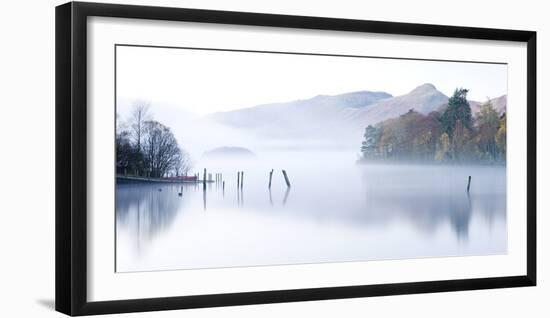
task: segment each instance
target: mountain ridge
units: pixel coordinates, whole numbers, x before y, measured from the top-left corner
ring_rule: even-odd
[[[364,90],[335,95],[318,95],[311,98],[279,103],[264,104],[248,108],[211,114],[206,116],[205,120],[218,124],[240,130],[248,130],[255,136],[260,138],[283,139],[301,139],[336,140],[340,143],[352,143],[356,145],[366,126],[399,116],[413,109],[425,115],[433,111],[441,111],[446,107],[449,98],[429,82],[416,87],[406,94],[395,96],[385,92]],[[506,108],[506,95],[493,99],[496,108],[501,114]],[[473,115],[479,111],[481,103],[469,100]]]

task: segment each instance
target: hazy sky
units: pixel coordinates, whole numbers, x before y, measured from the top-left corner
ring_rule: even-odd
[[[318,95],[332,95],[361,90],[384,91],[395,96],[405,94],[424,83],[431,83],[449,97],[457,86],[470,89],[469,99],[483,101],[488,97],[493,98],[507,93],[507,65],[365,58],[313,56],[258,53],[134,47],[118,47],[117,49],[117,94],[119,110],[124,113],[128,104],[134,100],[145,100],[154,105],[168,105],[198,114],[205,114],[254,106],[260,104],[305,99]]]

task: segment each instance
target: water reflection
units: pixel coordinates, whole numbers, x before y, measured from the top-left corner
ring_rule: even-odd
[[[171,225],[177,214],[179,209],[185,204],[186,193],[188,189],[183,187],[179,189],[175,185],[170,186],[151,184],[117,184],[116,193],[116,213],[117,225],[133,228],[136,235],[136,243],[138,246],[145,240],[150,240],[167,229]]]
[[[233,180],[217,180],[215,184],[117,184],[116,210],[117,232],[126,235],[116,249],[134,249],[144,252],[144,245],[152,246],[155,241],[164,242],[151,249],[157,256],[143,256],[144,263],[150,264],[157,257],[170,259],[184,245],[189,244],[189,258],[180,262],[191,268],[240,264],[246,265],[324,261],[373,259],[502,252],[506,247],[506,217],[505,168],[482,167],[471,174],[472,169],[438,167],[402,168],[373,167],[365,169],[353,170],[339,179],[347,182],[325,182],[337,179],[341,172],[337,171],[332,175],[321,175],[307,171],[292,170],[292,192],[281,179],[274,179],[272,187],[267,168],[256,173],[247,170],[247,181],[243,186],[243,173]],[[221,260],[201,259],[209,255],[200,252],[207,247]],[[282,252],[267,256],[254,251],[279,248]],[[351,248],[358,244],[376,244],[378,249]],[[469,174],[474,175],[470,194],[465,190]],[[293,238],[288,244],[280,243],[287,238]],[[241,260],[230,254],[243,254]],[[137,258],[122,265],[134,264]],[[322,247],[322,253],[311,252]],[[234,171],[223,174],[234,176]],[[180,268],[178,263],[169,268]],[[240,237],[243,241],[235,240],[234,236]]]

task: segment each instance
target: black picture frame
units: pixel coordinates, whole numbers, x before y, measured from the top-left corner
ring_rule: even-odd
[[[56,157],[56,287],[55,304],[56,310],[69,315],[84,315],[193,308],[257,304],[377,296],[528,286],[536,286],[536,32],[511,30],[340,19],[191,9],[92,3],[71,2],[56,7]],[[524,42],[527,46],[527,187],[527,271],[525,275],[504,277],[448,280],[421,282],[334,287],[187,296],[91,302],[87,301],[87,220],[86,216],[87,198],[87,69],[87,18],[92,16],[228,24],[323,30],[330,30],[387,34]]]

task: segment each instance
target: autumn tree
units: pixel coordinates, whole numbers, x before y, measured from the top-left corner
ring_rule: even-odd
[[[497,112],[489,101],[482,104],[479,112],[476,117],[476,123],[478,134],[478,141],[477,143],[482,156],[490,160],[496,160],[498,156],[498,150],[496,136],[500,126],[500,120]]]
[[[435,155],[435,160],[441,162],[449,160],[451,158],[450,153],[451,152],[450,147],[450,139],[447,133],[443,133],[440,137],[437,144],[437,147]]]
[[[505,159],[506,157],[506,142],[507,144],[506,137],[506,113],[502,113],[504,114],[500,117],[499,124],[499,128],[496,133],[495,140],[497,147],[498,151],[499,159]]]

